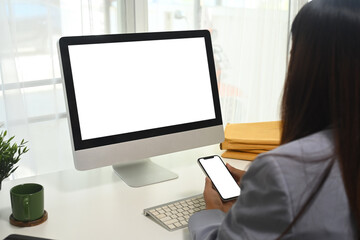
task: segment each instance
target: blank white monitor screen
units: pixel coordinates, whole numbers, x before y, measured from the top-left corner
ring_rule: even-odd
[[[95,44],[86,44],[69,46],[69,50],[80,125],[81,136],[83,140],[119,134],[201,121],[215,118],[215,111],[212,94],[205,44],[203,38],[186,38],[184,39],[162,40],[155,40],[140,42],[122,42]]]
[[[210,33],[206,30],[187,31],[81,36],[62,37],[59,41],[59,50],[67,104],[75,167],[80,170],[95,168],[159,155],[222,142],[224,137],[214,61]]]

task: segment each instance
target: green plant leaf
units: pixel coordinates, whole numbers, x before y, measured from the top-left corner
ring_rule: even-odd
[[[21,140],[20,144],[14,143],[11,142],[14,140],[15,136],[10,137],[9,139],[5,140],[5,136],[7,135],[7,131],[2,131],[0,134],[0,179],[4,179],[6,178],[15,171],[18,167],[13,165],[17,164],[20,160],[21,156],[25,153],[29,151],[29,149],[25,146],[28,142],[23,139]]]

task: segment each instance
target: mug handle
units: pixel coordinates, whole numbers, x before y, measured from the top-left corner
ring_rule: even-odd
[[[24,198],[23,202],[24,210],[26,218],[26,220],[29,220],[30,218],[29,203],[29,198],[25,197],[27,198]]]

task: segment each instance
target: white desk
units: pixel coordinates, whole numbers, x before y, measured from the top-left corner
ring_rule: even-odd
[[[115,173],[111,167],[106,167],[82,172],[82,171],[71,170],[9,181],[4,181],[0,195],[0,240],[13,233],[56,239],[163,239],[189,239],[188,228],[170,232],[143,215],[143,209],[197,194],[202,193],[204,185],[204,175],[196,162],[199,157],[216,154],[222,154],[217,145],[207,147],[161,156],[151,160],[178,174],[178,179],[139,188],[128,187]],[[33,227],[21,228],[10,225],[9,220],[11,209],[9,190],[16,185],[30,182],[35,182],[43,185],[45,192],[45,209],[49,213],[49,218],[45,223]],[[248,166],[250,162],[228,159],[223,159],[242,170]]]

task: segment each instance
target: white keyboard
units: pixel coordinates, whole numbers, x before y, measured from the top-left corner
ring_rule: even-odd
[[[188,221],[191,215],[196,212],[205,209],[205,202],[202,194],[182,199],[164,204],[149,208],[144,210],[144,215],[145,215],[151,218],[156,222],[168,230],[172,231],[189,226],[188,225]]]

